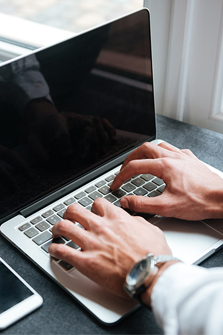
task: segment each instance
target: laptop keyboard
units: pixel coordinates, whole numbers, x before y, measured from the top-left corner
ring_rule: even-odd
[[[65,244],[79,251],[80,247],[70,240],[65,237],[64,236],[56,239],[52,239],[52,229],[53,225],[62,220],[67,207],[73,203],[78,203],[87,209],[90,210],[95,199],[99,197],[103,197],[115,205],[121,208],[120,200],[123,196],[131,194],[132,195],[138,195],[152,197],[158,196],[164,191],[165,185],[162,179],[156,177],[150,174],[144,174],[133,177],[123,184],[118,190],[112,191],[110,190],[110,186],[115,176],[119,172],[119,168],[116,169],[112,173],[98,179],[93,184],[92,182],[83,187],[78,191],[73,192],[60,202],[56,202],[52,207],[42,211],[39,215],[33,217],[28,221],[18,227],[18,230],[28,238],[32,240],[36,246],[40,248],[50,256],[48,252],[48,248],[52,242]],[[73,266],[64,261],[54,259],[63,269],[67,271],[73,268]],[[139,213],[129,212],[133,215],[139,215]],[[84,229],[79,223],[75,223],[79,226]],[[143,217],[147,214],[142,213]],[[150,217],[154,214],[148,214]]]

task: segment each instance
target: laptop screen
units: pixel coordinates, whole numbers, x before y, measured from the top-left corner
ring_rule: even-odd
[[[22,208],[60,189],[72,181],[121,155],[155,136],[155,120],[149,22],[149,13],[144,9],[120,19],[74,37],[61,43],[41,50],[1,66],[0,73],[0,222],[11,216]]]

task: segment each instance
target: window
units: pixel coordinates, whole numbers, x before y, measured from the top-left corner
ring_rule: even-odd
[[[14,57],[31,49],[55,43],[66,38],[68,38],[74,34],[93,27],[140,8],[143,6],[143,0],[96,0],[92,1],[86,0],[20,0],[1,0],[0,15],[0,41],[4,44],[0,44],[0,60],[2,61]],[[7,50],[7,43],[9,46],[9,50]]]
[[[186,0],[182,1],[172,0],[165,1],[161,0],[144,0],[145,6],[149,8],[151,15],[151,23],[153,54],[153,64],[156,98],[156,109],[158,113],[199,126],[223,133],[223,0]]]

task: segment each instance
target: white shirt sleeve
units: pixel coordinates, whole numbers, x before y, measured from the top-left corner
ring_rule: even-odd
[[[19,59],[15,62],[13,62],[2,68],[0,79],[0,98],[11,102],[19,113],[23,116],[23,111],[25,107],[31,100],[39,98],[45,98],[52,102],[48,85],[45,80],[40,70],[40,66],[34,54],[32,54],[24,58]]]
[[[165,270],[158,280],[153,289],[151,300],[152,308],[158,322],[166,335],[184,334],[203,334],[218,335],[223,334],[223,268],[216,268],[206,269],[201,267],[188,265],[181,263],[176,263]]]

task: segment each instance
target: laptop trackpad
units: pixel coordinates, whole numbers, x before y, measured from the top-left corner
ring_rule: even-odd
[[[199,263],[210,255],[215,251],[218,246],[217,242],[222,239],[223,236],[218,232],[209,227],[200,221],[188,221],[171,218],[155,217],[147,221],[154,224],[160,228],[164,232],[167,242],[170,247],[172,251],[173,255],[177,257],[183,261],[190,264],[195,263]],[[219,244],[220,245],[222,241]]]

